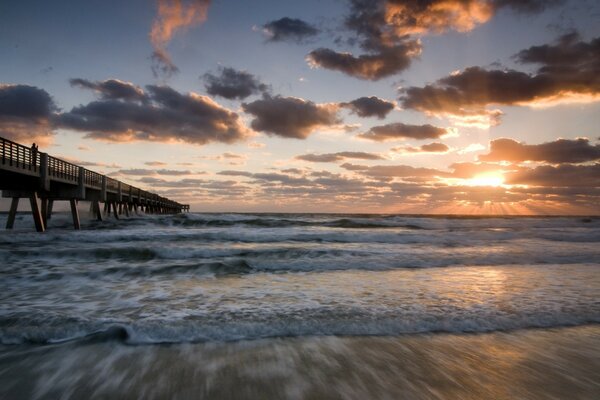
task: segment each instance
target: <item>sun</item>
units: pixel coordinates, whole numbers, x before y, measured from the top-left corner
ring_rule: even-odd
[[[489,186],[496,187],[504,185],[504,176],[499,173],[485,173],[477,175],[472,178],[465,180],[464,183],[469,186]]]

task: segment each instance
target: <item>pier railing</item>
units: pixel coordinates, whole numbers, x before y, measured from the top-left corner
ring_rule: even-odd
[[[21,171],[28,175],[38,176],[44,179],[54,180],[75,185],[82,184],[89,189],[103,190],[136,199],[141,202],[154,202],[165,206],[185,210],[189,209],[189,205],[184,205],[153,193],[138,188],[105,175],[89,170],[67,161],[51,156],[5,138],[0,137],[0,167],[8,167],[12,170]]]
[[[34,157],[31,149],[27,147],[4,138],[0,138],[0,162],[2,166],[7,165],[19,169],[36,172],[39,171],[40,162],[39,157]]]

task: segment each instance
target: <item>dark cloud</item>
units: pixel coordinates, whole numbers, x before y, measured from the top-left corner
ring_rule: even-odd
[[[160,141],[181,141],[197,144],[204,144],[212,142],[232,143],[246,138],[249,133],[237,114],[221,106],[210,98],[193,93],[182,94],[167,86],[148,85],[147,90],[139,100],[107,98],[74,108],[70,111],[59,116],[60,127],[80,131],[87,132],[86,137],[111,141],[128,141],[137,140]]]
[[[78,78],[69,80],[71,86],[75,86],[96,91],[102,99],[113,100],[111,99],[130,100],[141,100],[145,98],[144,91],[139,87],[128,82],[124,82],[116,79],[110,79],[103,81],[95,81],[95,82],[83,79]]]
[[[446,153],[451,149],[447,145],[438,142],[434,142],[417,147],[408,146],[402,147],[394,148],[391,150],[401,153]]]
[[[226,67],[220,69],[218,76],[210,73],[205,74],[203,78],[207,92],[212,95],[219,96],[229,99],[244,99],[254,94],[262,93],[268,90],[268,86],[260,82],[260,80],[250,73],[233,69],[233,68]]]
[[[308,137],[314,130],[321,128],[338,124],[340,121],[337,115],[339,107],[334,104],[316,104],[313,102],[294,97],[270,96],[265,96],[261,99],[250,103],[243,103],[242,107],[245,112],[253,115],[255,119],[250,123],[253,129],[264,132],[270,135],[274,135],[287,138],[304,139]]]
[[[314,50],[306,58],[312,66],[341,71],[348,75],[362,79],[378,80],[401,72],[409,67],[412,60],[421,53],[421,44],[413,36],[434,33],[441,33],[451,30],[467,32],[491,19],[497,11],[503,8],[509,8],[517,12],[535,12],[543,10],[546,6],[557,3],[557,1],[527,0],[521,1],[509,0],[368,0],[350,0],[350,9],[345,21],[345,27],[355,35],[349,39],[349,43],[358,43],[365,53],[357,56],[347,52],[341,52],[325,48]]]
[[[349,109],[354,113],[361,117],[371,117],[375,116],[382,120],[386,115],[394,109],[396,103],[387,101],[374,96],[370,97],[361,97],[352,101],[344,103],[340,103],[340,107],[345,107]]]
[[[600,100],[600,80],[598,76],[600,69],[600,37],[587,42],[580,41],[578,35],[570,34],[560,38],[553,45],[535,46],[522,51],[515,56],[518,61],[524,63],[537,63],[539,67],[535,75],[514,70],[487,70],[480,67],[471,67],[443,78],[433,84],[422,87],[409,87],[401,91],[401,100],[404,108],[413,109],[436,115],[450,115],[462,118],[490,116],[493,112],[485,109],[489,105],[528,105],[560,103],[562,101],[590,102]]]
[[[350,12],[345,21],[347,27],[358,35],[365,47],[401,39],[406,35],[417,35],[433,33],[439,34],[451,30],[462,32],[470,31],[479,25],[486,23],[501,9],[508,8],[515,12],[533,13],[542,11],[546,8],[563,2],[559,0],[350,0]]]
[[[297,156],[296,159],[312,162],[332,162],[343,161],[347,159],[377,160],[384,159],[381,155],[373,153],[361,152],[351,152],[347,151],[343,152],[320,154],[306,154]]]
[[[419,42],[414,40],[406,40],[405,42],[394,46],[381,47],[370,53],[357,56],[347,52],[339,52],[325,48],[321,48],[314,50],[308,54],[307,59],[311,66],[340,71],[346,74],[360,79],[371,80],[375,81],[398,73],[406,69],[410,66],[412,59],[421,52],[421,46]]]
[[[590,145],[588,138],[580,138],[572,140],[566,139],[559,139],[555,141],[534,145],[530,145],[507,138],[503,138],[491,141],[489,154],[481,155],[478,158],[483,161],[507,161],[514,162],[533,161],[546,162],[555,164],[562,163],[580,163],[594,161],[600,159],[600,144],[594,145]]]
[[[286,41],[291,42],[302,43],[318,34],[319,30],[315,27],[304,21],[299,19],[285,17],[280,19],[269,22],[263,25],[263,31],[267,37],[267,41],[275,42]]]
[[[600,188],[600,162],[592,165],[577,165],[567,164],[556,166],[542,166],[532,169],[525,169],[505,176],[505,180],[507,184],[514,184],[549,187],[575,187],[596,188]]]
[[[382,141],[404,139],[415,139],[419,140],[430,139],[436,139],[448,133],[446,129],[433,126],[428,124],[424,125],[412,125],[401,123],[392,123],[371,128],[368,132],[358,135],[358,137],[375,141]]]
[[[58,110],[53,100],[45,90],[33,86],[23,85],[0,84],[0,134],[4,137],[15,141],[28,143],[33,140],[39,141],[39,144],[46,145],[50,142],[53,135],[53,121]]]

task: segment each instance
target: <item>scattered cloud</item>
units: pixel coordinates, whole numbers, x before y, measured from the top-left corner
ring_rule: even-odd
[[[380,142],[383,141],[393,140],[412,139],[420,140],[431,139],[437,139],[448,133],[447,129],[433,126],[429,124],[423,125],[412,125],[401,123],[391,123],[386,125],[376,126],[365,133],[357,135],[361,138]]]
[[[212,142],[232,143],[246,139],[250,133],[240,120],[238,114],[223,107],[208,97],[194,93],[182,94],[167,86],[148,85],[145,92],[136,86],[136,91],[141,91],[141,98],[106,98],[103,91],[100,99],[74,108],[68,112],[60,114],[58,120],[61,128],[85,132],[87,138],[109,141],[122,142],[139,140],[146,141],[180,141],[196,144],[204,144]],[[103,82],[96,84],[101,87]]]
[[[265,95],[262,99],[249,103],[243,103],[242,107],[245,112],[254,116],[251,125],[254,130],[264,132],[269,135],[273,135],[286,138],[305,139],[313,132],[318,129],[335,125],[340,122],[338,115],[339,106],[335,104],[319,104],[299,98]]]
[[[143,100],[145,99],[145,95],[142,89],[134,84],[116,79],[110,79],[103,81],[91,81],[84,79],[77,78],[69,80],[71,86],[94,90],[99,95],[101,99],[108,100],[123,100],[128,101]]]
[[[158,161],[151,161],[143,163],[148,166],[155,167],[167,166],[168,164],[164,162]]]
[[[555,166],[550,166],[546,165],[537,167],[533,169],[526,169],[506,175],[506,183],[513,184],[549,187],[565,187],[596,188],[600,188],[600,162],[592,165],[576,165],[566,164]]]
[[[587,42],[581,41],[577,34],[572,33],[561,37],[553,45],[534,46],[518,53],[515,57],[518,62],[539,64],[537,72],[533,74],[512,70],[489,70],[478,67],[470,67],[441,79],[432,84],[421,87],[410,87],[401,90],[401,103],[404,108],[417,110],[439,117],[447,116],[471,126],[487,127],[499,124],[500,111],[486,108],[492,105],[524,105],[534,107],[543,107],[557,104],[580,103],[600,101],[600,81],[596,78],[600,65],[600,37]]]
[[[425,153],[446,153],[451,149],[446,145],[439,142],[435,142],[416,147],[409,146],[392,148],[391,150],[395,152],[404,154]]]
[[[319,29],[312,25],[300,19],[285,17],[280,19],[271,21],[263,25],[262,30],[268,41],[273,42],[280,42],[285,41],[289,42],[302,43],[315,36],[319,33]]]
[[[226,67],[219,70],[219,75],[215,75],[210,73],[205,74],[203,78],[207,92],[211,95],[223,97],[231,100],[236,99],[244,99],[254,94],[262,93],[268,91],[268,86],[260,82],[258,78],[248,72],[236,70],[232,68]]]
[[[375,96],[369,97],[361,97],[349,102],[344,103],[340,103],[340,107],[350,108],[351,112],[361,117],[372,117],[376,116],[377,118],[382,119],[395,108],[395,103],[381,99]]]
[[[591,145],[588,138],[580,138],[572,140],[568,139],[560,139],[550,142],[534,145],[530,145],[507,138],[502,138],[491,141],[490,146],[490,153],[478,156],[480,161],[494,161],[498,162],[503,161],[514,162],[535,161],[555,164],[562,163],[581,163],[600,160],[600,144],[595,145]]]
[[[347,151],[343,152],[320,154],[307,154],[296,156],[296,159],[305,161],[314,162],[334,162],[343,161],[347,159],[375,160],[380,160],[384,158],[381,155],[373,153],[361,152],[353,152]]]
[[[178,69],[171,59],[166,50],[166,46],[170,41],[175,33],[185,28],[200,24],[206,20],[208,9],[212,0],[158,0],[158,14],[153,23],[150,34],[150,38],[154,51],[151,58],[153,62],[152,69],[155,76],[162,76],[169,77],[178,71]]]
[[[160,175],[171,176],[175,176],[192,175],[196,173],[188,170],[178,170],[160,169],[156,170],[152,169],[134,168],[132,169],[121,169],[113,173],[113,175],[121,175],[144,176]]]
[[[339,71],[343,73],[360,79],[376,81],[398,73],[405,70],[410,66],[412,59],[421,53],[421,45],[419,41],[413,40],[408,40],[403,43],[394,46],[382,47],[373,52],[356,56],[348,52],[339,52],[325,48],[319,48],[310,52],[307,56],[307,60],[310,66],[314,68],[322,68]]]
[[[0,84],[0,135],[8,139],[27,144],[34,141],[40,146],[47,146],[53,141],[53,121],[58,109],[50,95],[44,90],[33,86],[5,84]]]

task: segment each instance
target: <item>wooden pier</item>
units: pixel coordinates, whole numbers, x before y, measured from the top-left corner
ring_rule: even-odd
[[[80,222],[77,205],[81,201],[90,202],[90,213],[101,222],[103,215],[108,216],[112,213],[116,219],[123,215],[128,216],[133,213],[160,214],[173,214],[189,211],[189,205],[185,205],[76,165],[34,150],[28,147],[0,137],[0,188],[3,197],[12,199],[5,229],[13,228],[20,199],[28,199],[37,232],[44,232],[52,215],[54,201],[69,201],[74,228],[80,230]],[[99,203],[103,203],[102,210]]]

